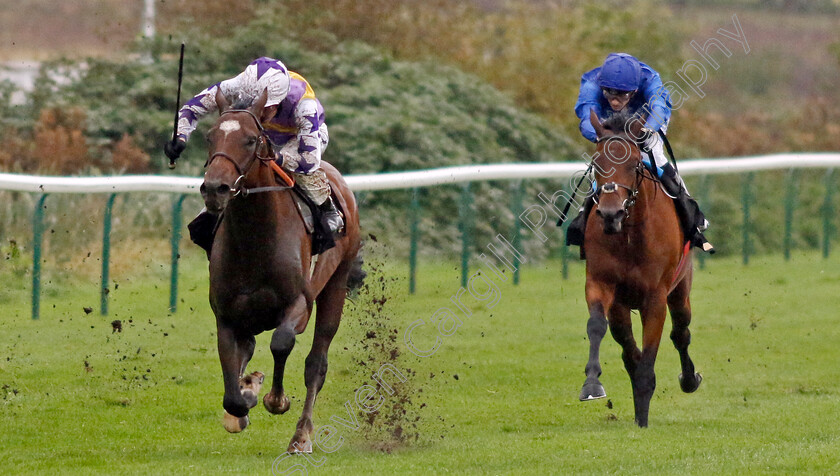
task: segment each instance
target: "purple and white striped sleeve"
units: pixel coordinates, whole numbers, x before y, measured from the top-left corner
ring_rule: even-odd
[[[298,143],[298,152],[301,159],[295,172],[307,174],[320,167],[321,155],[321,142],[319,131],[321,124],[321,118],[319,117],[318,104],[315,99],[305,98],[299,102],[295,110],[295,122],[298,129],[297,139]]]
[[[196,128],[199,119],[208,114],[218,109],[215,98],[217,89],[221,86],[221,82],[207,88],[187,102],[179,111],[178,129],[178,137],[183,139],[185,143]]]

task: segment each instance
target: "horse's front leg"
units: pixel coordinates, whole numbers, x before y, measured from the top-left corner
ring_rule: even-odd
[[[225,410],[224,425],[229,432],[241,432],[248,424],[248,410],[256,405],[256,395],[262,383],[262,373],[256,372],[252,375],[242,378],[243,373],[254,352],[255,340],[253,336],[242,334],[229,326],[219,322],[217,328],[218,349],[223,376],[224,390],[223,406]]]
[[[586,365],[585,370],[586,379],[579,397],[580,401],[587,401],[607,397],[604,388],[599,380],[602,371],[599,358],[600,346],[608,327],[608,322],[601,302],[597,302],[589,307],[590,316],[587,323],[587,334],[589,341],[589,359]]]
[[[602,370],[599,356],[601,343],[608,327],[607,313],[614,302],[614,292],[591,280],[587,280],[586,287],[586,298],[590,316],[587,323],[587,334],[590,344],[589,359],[585,368],[586,379],[579,397],[580,401],[586,401],[606,397],[606,393],[599,379]]]
[[[311,308],[302,294],[294,302],[285,312],[280,325],[274,330],[270,344],[270,348],[274,361],[274,368],[271,391],[264,396],[263,401],[266,410],[274,414],[284,414],[290,407],[290,401],[284,392],[283,383],[286,361],[294,346],[298,327],[302,320],[308,319]]]
[[[641,356],[632,379],[636,422],[641,427],[647,427],[650,402],[656,386],[656,380],[654,368],[666,316],[666,299],[663,293],[652,296],[640,310],[643,329],[643,339]]]

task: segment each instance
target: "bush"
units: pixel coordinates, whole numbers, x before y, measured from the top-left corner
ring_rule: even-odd
[[[221,39],[212,31],[190,30],[189,36],[182,101],[210,85],[239,73],[255,56],[276,56],[310,81],[324,105],[332,141],[324,157],[345,173],[374,173],[480,163],[578,160],[579,153],[570,140],[543,119],[518,108],[514,100],[483,81],[452,67],[429,62],[398,61],[380,50],[360,42],[340,42],[326,35],[320,41],[333,45],[322,52],[314,52],[287,36],[276,22],[261,18],[238,30],[229,39]],[[150,61],[91,59],[80,65],[61,61],[46,65],[30,104],[42,105],[42,115],[34,129],[37,155],[44,155],[47,149],[55,151],[55,161],[43,161],[41,172],[64,173],[98,168],[123,172],[151,170],[163,172],[161,147],[171,136],[177,62],[173,56],[163,55]],[[425,211],[423,225],[426,249],[457,251],[459,187],[441,187],[424,192]],[[407,227],[405,191],[368,193],[363,199],[365,227],[380,235],[402,235]],[[482,247],[493,237],[495,226],[512,223],[513,217],[508,209],[507,184],[476,184],[472,189],[476,206],[476,242]],[[179,174],[200,175],[205,152],[201,137],[213,121],[209,118],[201,122],[180,164]],[[143,49],[178,51],[174,41],[161,39],[141,45]],[[63,83],[52,78],[54,69],[70,71],[70,80]],[[395,244],[407,241],[393,236]]]

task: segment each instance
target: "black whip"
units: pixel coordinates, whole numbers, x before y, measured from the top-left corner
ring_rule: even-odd
[[[180,53],[178,79],[177,97],[175,105],[175,115],[173,129],[172,145],[174,145],[177,139],[177,135],[179,115],[180,105],[181,87],[183,75],[184,54],[185,44],[181,43]],[[176,165],[176,159],[170,157],[169,166],[170,169],[174,169]]]

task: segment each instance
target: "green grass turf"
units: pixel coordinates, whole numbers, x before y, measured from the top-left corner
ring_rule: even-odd
[[[603,382],[609,399],[582,403],[577,401],[588,351],[582,265],[573,265],[569,281],[560,279],[559,262],[523,267],[520,286],[499,283],[499,300],[492,310],[468,296],[462,300],[473,313],[431,356],[420,359],[407,351],[402,334],[411,322],[430,319],[460,287],[459,268],[453,264],[425,264],[419,270],[417,295],[407,295],[406,267],[374,252],[368,289],[346,306],[345,320],[333,344],[327,382],[316,406],[315,425],[326,425],[332,416],[348,419],[345,401],[357,412],[353,391],[371,380],[377,365],[388,361],[410,377],[399,387],[400,403],[390,397],[372,423],[361,423],[357,431],[334,424],[336,451],[278,461],[275,475],[299,463],[312,474],[716,474],[837,473],[840,468],[840,358],[837,301],[840,273],[837,254],[825,260],[815,254],[796,254],[789,263],[778,257],[754,257],[746,268],[736,258],[707,260],[706,269],[695,272],[691,356],[705,378],[698,392],[686,396],[678,389],[678,356],[665,333],[656,368],[659,383],[651,405],[649,429],[635,427],[630,383],[620,359],[620,349],[608,334],[602,347]],[[30,320],[28,284],[7,274],[0,304],[3,326],[0,335],[0,467],[4,474],[269,474],[289,442],[303,402],[303,362],[311,342],[312,324],[299,339],[287,366],[286,388],[293,406],[287,415],[271,416],[260,405],[251,412],[251,426],[242,434],[228,435],[221,426],[222,381],[215,345],[215,324],[207,302],[206,265],[197,253],[184,254],[178,313],[168,315],[168,275],[164,268],[149,267],[133,276],[115,276],[108,317],[98,315],[98,283],[74,278],[46,281],[40,321]],[[271,373],[268,335],[263,334],[249,369]],[[429,348],[435,340],[431,325],[416,328],[416,346]],[[390,435],[399,426],[410,441],[395,441]],[[122,321],[122,333],[112,330],[113,319]]]

